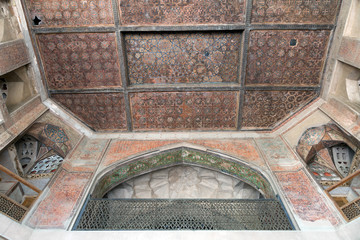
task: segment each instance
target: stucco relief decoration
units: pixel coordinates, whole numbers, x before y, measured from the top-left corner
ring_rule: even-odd
[[[300,109],[314,99],[317,95],[316,91],[245,91],[245,100],[243,108],[243,112],[242,127],[248,129],[254,129],[258,128],[263,129],[270,129],[276,126],[280,122],[284,120],[292,114]]]
[[[75,26],[102,25],[114,24],[112,5],[111,0],[96,0],[86,1],[56,0],[26,0],[26,4],[28,8],[29,14],[33,21],[36,17],[38,20],[33,24],[42,27],[49,27],[56,26],[54,27]]]
[[[254,0],[253,4],[252,15],[252,23],[278,23],[282,24],[289,23],[296,23],[303,24],[307,23],[316,24],[333,24],[336,18],[339,6],[339,0]]]
[[[232,92],[227,92],[164,92],[142,93],[134,93],[130,94],[130,99],[133,123],[134,130],[155,130],[186,129],[236,129],[237,116],[238,96],[237,92]]]
[[[38,35],[39,47],[45,70],[47,82],[50,89],[68,89],[91,88],[114,87],[121,87],[121,82],[116,42],[114,33],[69,33],[65,34],[42,34]]]
[[[126,119],[124,101],[124,97],[122,93],[100,93],[98,94],[53,94],[52,97],[54,100],[61,104],[72,112],[76,116],[83,121],[89,126],[97,130],[126,130]]]
[[[266,30],[262,31],[250,31],[250,37],[249,52],[247,66],[246,85],[282,85],[291,86],[298,85],[315,86],[320,84],[320,79],[326,54],[330,31],[326,30],[313,31],[287,30]]]
[[[227,24],[244,23],[245,19],[245,0],[163,0],[141,0],[137,1],[129,0],[119,0],[120,4],[121,22],[124,25],[151,25],[155,24],[166,25],[195,24]]]
[[[238,66],[241,42],[241,33],[207,32],[202,33],[166,33],[156,34],[152,33],[130,34],[125,34],[125,40],[129,72],[129,78],[130,84],[187,83],[220,82],[237,82]]]

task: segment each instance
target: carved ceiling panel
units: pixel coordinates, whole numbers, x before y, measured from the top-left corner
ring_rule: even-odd
[[[203,129],[212,130],[220,129],[225,130],[229,129],[236,130],[238,111],[237,112],[238,100],[238,92],[227,92],[163,92],[141,93],[135,93],[130,95],[132,115],[134,130],[190,130],[194,129],[199,130]]]
[[[126,119],[125,106],[124,101],[124,97],[122,93],[100,93],[98,94],[53,94],[52,97],[55,101],[59,103],[65,107],[70,111],[78,118],[84,122],[90,127],[96,130],[102,131],[103,130],[127,130]]]
[[[333,24],[336,18],[338,10],[339,2],[342,0],[253,0],[252,17],[252,22],[260,24],[269,23],[275,23],[284,24],[288,23],[313,24]]]
[[[283,121],[293,113],[297,111],[303,107],[317,97],[317,93],[314,91],[246,91],[243,109],[243,116],[242,127],[245,129],[270,129],[274,128],[277,124]]]
[[[113,10],[111,0],[76,1],[66,0],[25,0],[29,13],[33,25],[41,27],[57,27],[78,26],[101,25],[114,25]]]
[[[114,33],[67,33],[65,34],[42,34],[38,35],[38,39],[40,51],[46,75],[49,89],[79,89],[109,87],[121,87],[121,80],[119,66],[119,58]]]
[[[169,25],[192,24],[226,24],[245,23],[245,0],[159,0],[140,0],[136,1],[132,0],[119,0],[120,4],[121,23],[124,25]]]
[[[250,31],[250,43],[248,53],[246,85],[285,85],[292,86],[296,85],[309,86],[315,86],[320,84],[320,78],[323,68],[324,61],[326,56],[330,31],[326,30],[315,31],[301,30],[264,30],[260,31]]]
[[[237,82],[240,55],[241,37],[240,33],[213,32],[193,33],[165,33],[159,34],[149,33],[125,34],[125,40],[128,64],[130,84],[147,84],[170,83],[193,83],[216,82]]]
[[[154,0],[21,0],[30,30],[42,79],[49,96],[76,117],[96,131],[222,131],[273,130],[291,118],[318,97],[323,79],[323,75],[330,50],[341,0]]]

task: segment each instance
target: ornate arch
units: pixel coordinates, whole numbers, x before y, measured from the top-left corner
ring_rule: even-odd
[[[360,151],[353,142],[357,142],[350,136],[348,136],[334,124],[329,124],[307,129],[300,138],[296,150],[298,153],[304,160],[312,172],[322,185],[331,185],[337,182],[344,177],[338,170],[328,149],[334,146],[344,143],[350,147],[355,152],[355,156],[353,157],[348,175],[349,175],[356,171],[360,163]]]
[[[335,124],[328,124],[317,127],[313,127],[306,130],[300,138],[296,150],[297,152],[304,160],[307,164],[321,149],[332,147],[341,143],[346,143],[356,153],[357,148],[346,134],[341,131]]]
[[[179,147],[168,150],[146,157],[139,157],[103,171],[103,173],[97,182],[92,192],[92,198],[102,198],[106,193],[119,184],[131,178],[150,172],[160,169],[178,165],[192,165],[209,169],[230,175],[240,180],[245,182],[261,192],[265,198],[274,198],[275,194],[270,183],[262,173],[246,164],[240,160],[235,160],[226,158],[215,153],[212,153],[187,147]]]

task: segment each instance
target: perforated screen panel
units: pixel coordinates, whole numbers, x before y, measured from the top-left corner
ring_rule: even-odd
[[[238,199],[234,200],[212,199],[177,199],[175,200],[167,199],[90,199],[75,225],[74,230],[294,230],[289,220],[279,201],[266,199],[256,200],[244,200]]]

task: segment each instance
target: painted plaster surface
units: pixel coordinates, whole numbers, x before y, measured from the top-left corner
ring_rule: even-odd
[[[333,24],[335,20],[338,10],[338,4],[342,1],[336,0],[326,0],[322,1],[318,0],[313,1],[311,0],[298,0],[294,1],[272,0],[253,0],[252,19],[252,23],[277,23],[281,24],[290,23],[305,24],[303,23],[322,24]]]
[[[26,64],[30,62],[30,58],[27,47],[26,46],[24,40],[16,40],[4,44],[0,44],[0,75],[6,74],[7,73]]]
[[[302,169],[293,172],[285,171],[279,172],[275,172],[276,176],[278,179],[287,199],[289,200],[296,214],[303,220],[312,222],[320,220],[328,220],[331,224],[336,225],[340,222],[339,220],[331,211],[327,206],[322,196],[318,192],[316,188],[314,187],[312,182]]]
[[[174,92],[130,93],[130,100],[133,124],[134,130],[157,130],[204,129],[215,130],[219,129],[224,130],[228,129],[235,130],[237,125],[238,103],[238,92],[225,91],[227,92]]]
[[[29,14],[32,20],[36,17],[42,21],[36,26],[43,27],[54,27],[52,26],[61,27],[77,26],[100,25],[105,25],[114,24],[112,5],[111,0],[76,1],[65,0],[61,1],[55,0],[25,0]]]
[[[81,137],[81,134],[76,130],[69,125],[65,123],[59,118],[49,111],[36,120],[36,123],[50,123],[50,124],[58,126],[63,129],[69,139],[71,149],[78,143]]]
[[[118,163],[119,162],[127,159],[128,157],[133,156],[137,154],[143,153],[147,151],[152,149],[156,149],[162,146],[168,145],[174,143],[178,142],[176,141],[126,141],[112,140],[104,157],[104,159],[102,163],[104,166],[108,166],[114,163]]]
[[[277,138],[259,139],[255,140],[261,150],[262,150],[271,170],[276,171],[296,170],[302,167],[301,162],[297,159],[281,137],[275,137]]]
[[[266,168],[266,163],[260,156],[252,140],[197,140],[187,141],[187,143],[203,146],[216,150],[220,152],[226,153],[239,158],[245,161],[263,168]],[[163,146],[170,145],[175,143],[179,143],[182,141],[129,141],[113,140],[110,144],[108,149],[104,157],[102,164],[104,167],[127,159],[132,156],[151,150],[156,150]]]
[[[238,64],[240,56],[241,34],[234,32],[215,32],[193,33],[141,33],[133,34],[128,32],[125,36],[125,41],[129,73],[129,78],[130,84],[154,84],[165,83],[169,84],[178,83],[230,82],[237,82],[238,70]]]
[[[39,141],[47,147],[51,148],[52,149],[63,158],[72,150],[73,146],[70,141],[65,131],[61,127],[48,123],[34,123],[27,132],[27,134],[33,137]]]
[[[318,153],[320,154],[319,157],[325,160],[328,158],[321,150],[331,147],[343,142],[347,144],[355,150],[356,148],[351,142],[336,125],[332,124],[328,124],[322,126],[310,128],[303,133],[299,140],[298,144],[296,148],[297,153],[307,162],[311,161],[314,156]]]
[[[332,157],[331,157],[328,149],[321,149],[317,154],[319,164],[323,165],[330,169],[334,171],[338,171],[337,170],[333,162]]]
[[[126,117],[125,108],[124,97],[122,93],[108,93],[88,94],[84,94],[53,94],[52,97],[53,99],[67,108],[76,116],[83,121],[92,128],[96,130],[126,130]]]
[[[339,219],[333,214],[326,204],[323,198],[304,171],[303,166],[300,161],[282,139],[281,137],[270,139],[257,139],[256,141],[259,147],[263,152],[271,170],[275,173],[280,185],[283,190],[286,197],[290,202],[296,214],[304,221],[308,221],[312,222],[320,220],[328,220],[331,224],[335,225],[339,223]]]
[[[81,141],[74,151],[70,155],[63,164],[63,168],[69,171],[84,172],[91,172],[95,171],[98,166],[101,159],[102,155],[106,148],[108,144],[109,140],[97,139],[89,139],[85,137]]]
[[[35,103],[36,104],[31,104],[31,111],[23,111],[27,113],[23,115],[20,119],[16,119],[17,121],[11,126],[5,132],[1,134],[0,138],[4,141],[1,142],[0,148],[3,148],[8,144],[16,137],[20,134],[32,123],[43,113],[47,110],[45,106],[43,104]]]
[[[319,85],[324,62],[326,55],[330,31],[326,30],[313,31],[295,30],[259,30],[250,32],[250,39],[247,66],[246,85],[276,85],[287,86],[291,85],[310,86],[314,86]]]
[[[219,152],[226,153],[252,164],[254,164],[260,167],[265,169],[266,165],[265,160],[261,158],[259,153],[253,140],[245,140],[237,139],[235,140],[198,140],[188,141],[191,143],[204,146],[216,150],[220,150]]]
[[[340,49],[338,55],[340,58],[351,64],[355,66],[360,67],[360,40],[356,38],[347,37],[343,37],[341,42]]]
[[[256,129],[269,129],[273,128],[282,121],[291,116],[295,112],[299,110],[317,97],[317,93],[314,91],[245,91],[245,98],[244,105],[242,109],[242,128],[251,130]]]
[[[67,33],[65,34],[42,34],[38,35],[38,41],[47,81],[49,89],[80,89],[111,87],[121,87],[121,81],[119,67],[119,60],[114,33]]]
[[[91,173],[70,173],[64,170],[62,170],[56,177],[54,182],[51,186],[47,195],[42,201],[28,221],[29,225],[36,228],[59,228],[63,229],[67,227],[71,219],[74,215],[74,211],[76,207],[79,207],[77,203],[81,196],[85,186],[88,182],[91,176]]]
[[[266,198],[270,198],[274,197],[274,193],[268,181],[263,177],[261,173],[238,161],[231,161],[209,153],[186,148],[181,148],[170,151],[161,153],[157,155],[143,159],[131,161],[117,167],[109,172],[100,179],[94,190],[93,197],[102,197],[105,193],[125,180],[142,174],[142,173],[176,165],[185,164],[191,164],[220,171],[238,178],[256,188],[261,190]]]
[[[297,145],[299,140],[302,135],[308,128],[316,126],[321,126],[321,125],[329,123],[331,121],[329,117],[327,117],[324,113],[319,110],[316,110],[309,115],[299,121],[298,124],[288,129],[283,135],[284,139],[288,142],[291,148],[295,148]]]
[[[198,131],[237,131],[276,130],[316,99],[321,91],[320,85],[330,37],[336,25],[335,20],[341,0],[296,0],[292,1],[274,0],[159,0],[97,0],[91,1],[49,0],[22,0],[34,39],[35,51],[40,55],[43,72],[51,98],[58,102],[71,114],[95,131],[128,131],[132,132],[181,131],[185,130]],[[108,101],[108,104],[99,103],[83,104],[75,103],[65,104],[75,99],[79,101]],[[39,25],[31,25],[36,15],[41,21]],[[248,2],[254,6],[246,6]],[[297,25],[295,31],[292,24]],[[241,60],[246,60],[245,66]]]
[[[84,187],[88,184],[93,173],[102,160],[104,166],[145,151],[176,143],[180,141],[127,141],[113,140],[107,148],[108,141],[103,139],[89,139],[85,138],[67,159],[59,173],[55,177],[48,193],[28,221],[28,225],[38,228],[63,228],[67,227],[83,196]],[[339,223],[338,219],[332,214],[321,195],[303,170],[299,168],[299,162],[280,137],[272,139],[256,139],[257,148],[252,140],[243,139],[235,140],[199,140],[189,141],[190,144],[200,145],[214,149],[227,154],[232,155],[251,163],[260,162],[257,158],[262,158],[256,149],[258,148],[262,151],[265,158],[262,162],[268,164],[275,175],[294,213],[303,221],[315,222],[321,220],[328,221],[335,225]],[[251,169],[239,162],[224,159],[206,152],[184,148],[178,150],[166,151],[156,155],[149,155],[149,157],[127,162],[119,166],[108,174],[100,182],[95,193],[99,194],[104,193],[121,182],[145,172],[181,164],[190,164],[215,170],[219,170],[234,177],[244,180],[252,186],[261,189],[267,196],[271,196],[270,186],[268,182],[262,178],[257,171]],[[101,154],[108,148],[106,155]]]
[[[120,0],[120,10],[121,14],[120,18],[123,25],[169,25],[192,24],[224,24],[245,23],[245,0],[182,0],[168,1],[153,1],[141,0],[137,1],[127,0]]]

